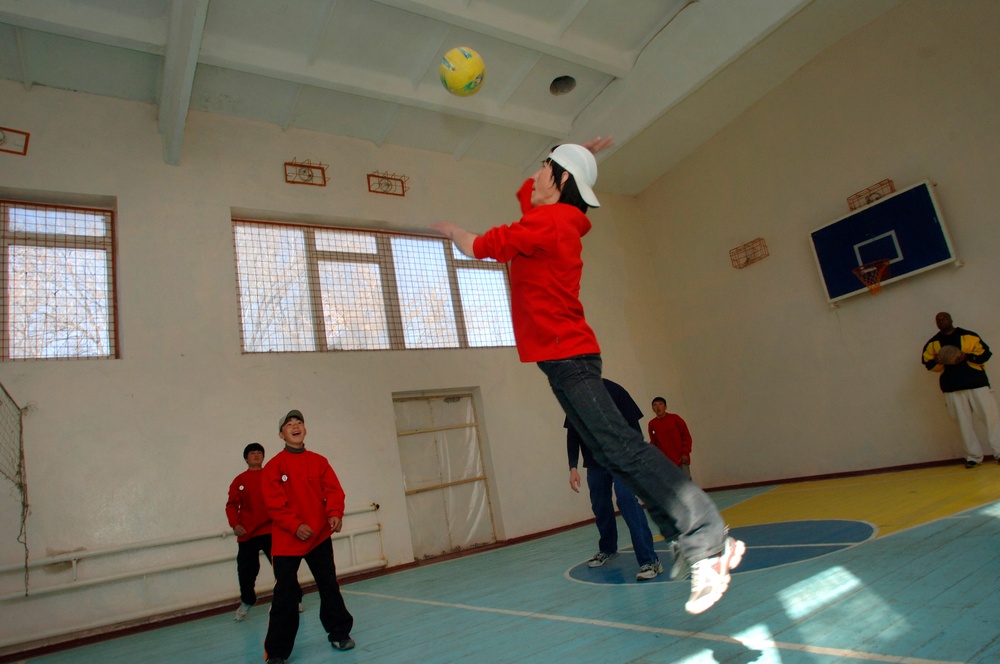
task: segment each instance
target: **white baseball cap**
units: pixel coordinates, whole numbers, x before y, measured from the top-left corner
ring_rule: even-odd
[[[549,155],[550,160],[557,163],[573,176],[578,189],[584,201],[591,207],[598,208],[600,204],[592,189],[596,182],[597,174],[597,166],[595,157],[591,151],[579,145],[573,144],[563,144],[555,148]]]

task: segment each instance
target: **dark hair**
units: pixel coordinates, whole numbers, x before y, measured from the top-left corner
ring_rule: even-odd
[[[586,214],[590,206],[584,201],[575,182],[574,176],[566,171],[560,164],[548,158],[546,162],[550,164],[555,186],[560,192],[560,197],[558,202],[568,204],[576,207]],[[565,172],[568,176],[565,183],[562,182],[562,176]]]
[[[662,402],[666,407],[666,402],[665,398],[658,396],[653,399],[651,403],[656,403],[657,401]]]
[[[243,457],[246,461],[250,452],[257,451],[262,454],[266,453],[263,447],[260,443],[253,442],[247,445],[244,450]]]

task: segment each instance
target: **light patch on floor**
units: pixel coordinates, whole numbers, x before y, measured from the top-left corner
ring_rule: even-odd
[[[1000,500],[1000,464],[988,462],[975,469],[966,469],[959,465],[921,469],[847,478],[812,481],[781,485],[723,510],[722,514],[731,527],[810,519],[850,519],[872,523],[877,527],[879,537],[941,519]]]

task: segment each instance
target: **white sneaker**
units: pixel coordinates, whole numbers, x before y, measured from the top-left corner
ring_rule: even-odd
[[[304,611],[304,605],[301,601],[299,604],[298,602],[298,613],[303,613]]]
[[[240,606],[236,611],[234,616],[234,620],[238,622],[244,621],[247,618],[249,610],[253,606],[242,602]]]
[[[687,578],[691,574],[691,569],[680,548],[679,544],[676,540],[670,543],[670,550],[672,557],[672,563],[669,576],[670,580],[674,580]]]
[[[597,552],[587,563],[588,567],[593,568],[599,567],[604,565],[611,560],[617,557],[620,553],[616,552],[611,554],[606,554],[602,552]]]
[[[685,606],[687,612],[693,614],[700,614],[712,606],[721,598],[728,588],[730,581],[730,571],[739,565],[745,552],[745,543],[727,536],[722,553],[718,555],[697,561],[691,566],[692,578],[692,588],[690,597]]]
[[[658,561],[652,562],[654,563],[642,565],[636,576],[636,580],[648,580],[654,578],[663,572],[662,564]]]

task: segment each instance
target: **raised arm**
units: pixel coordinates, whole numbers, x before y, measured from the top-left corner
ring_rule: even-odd
[[[449,222],[439,222],[431,224],[430,228],[448,237],[463,254],[471,258],[476,258],[473,249],[473,244],[477,235],[458,226]]]
[[[610,137],[603,137],[597,136],[590,140],[580,145],[595,154],[614,145],[614,139]]]

